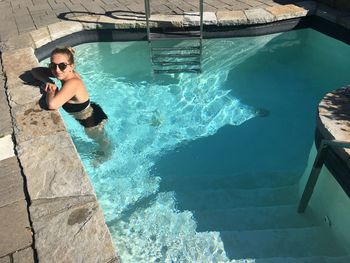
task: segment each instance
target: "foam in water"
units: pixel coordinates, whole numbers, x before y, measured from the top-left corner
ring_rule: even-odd
[[[77,47],[77,67],[88,88],[92,100],[102,105],[109,118],[106,128],[107,133],[114,147],[112,158],[97,168],[92,165],[95,144],[84,133],[82,127],[71,117],[62,111],[69,130],[92,182],[120,257],[123,262],[229,262],[225,252],[223,243],[218,232],[196,232],[196,219],[190,211],[177,211],[174,192],[159,192],[160,178],[151,174],[150,170],[158,158],[167,151],[173,150],[182,143],[214,134],[224,125],[239,125],[256,116],[257,109],[242,103],[228,91],[221,88],[231,70],[240,63],[254,54],[278,34],[261,37],[230,40],[209,40],[204,42],[203,73],[199,75],[185,74],[174,75],[167,78],[152,78],[150,74],[150,65],[148,59],[147,43],[141,42],[86,44]],[[140,61],[128,59],[134,53],[138,54]],[[244,262],[254,262],[254,260],[244,260]],[[103,55],[104,49],[110,52]]]

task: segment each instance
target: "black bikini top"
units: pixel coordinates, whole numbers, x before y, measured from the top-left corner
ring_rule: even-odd
[[[82,111],[82,110],[86,109],[90,102],[89,98],[86,102],[80,103],[71,103],[67,102],[64,104],[62,106],[65,111],[69,113],[78,112]]]

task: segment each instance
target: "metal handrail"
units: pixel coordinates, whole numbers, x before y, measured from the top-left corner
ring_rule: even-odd
[[[199,40],[199,52],[191,55],[187,54],[184,55],[176,53],[167,54],[166,57],[174,57],[175,55],[179,58],[190,57],[188,56],[195,57],[199,56],[199,64],[201,65],[202,50],[203,28],[203,0],[199,0],[199,14],[200,16],[199,33],[196,29],[196,35],[189,31],[185,34],[179,35],[179,33],[173,34],[169,38],[169,33],[159,34],[155,34],[151,32],[150,25],[151,10],[150,1],[152,0],[144,0],[145,8],[145,13],[147,34],[147,38],[149,45],[150,55],[150,59],[153,61],[154,56],[153,51],[157,51],[157,49],[151,46],[154,41],[174,39],[181,40],[189,39],[190,40]],[[170,70],[156,70],[153,67],[153,72],[170,72]],[[173,49],[163,47],[163,50],[180,50],[180,48],[176,47]],[[198,49],[189,49],[188,47],[184,47],[183,50],[189,50],[193,51]],[[172,63],[172,65],[181,65],[178,63]],[[189,72],[193,72],[192,68]],[[194,72],[202,72],[197,70]],[[177,69],[173,71],[178,71]],[[159,56],[161,55],[156,55]],[[180,62],[183,63],[185,62]]]
[[[314,163],[307,182],[302,196],[298,207],[298,213],[304,213],[307,206],[311,198],[315,186],[321,170],[324,164],[325,158],[325,154],[326,150],[330,147],[346,148],[350,148],[350,142],[334,140],[327,140],[323,139],[321,142],[317,155],[316,155]]]
[[[149,24],[150,12],[150,0],[145,0],[145,14],[146,20],[147,36],[147,40],[150,41],[150,28]]]

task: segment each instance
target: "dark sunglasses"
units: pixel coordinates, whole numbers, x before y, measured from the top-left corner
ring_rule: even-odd
[[[55,70],[57,67],[58,65],[58,68],[62,71],[64,71],[67,67],[67,66],[71,64],[62,63],[64,62],[60,63],[57,64],[52,62],[48,64],[48,68],[51,70]]]

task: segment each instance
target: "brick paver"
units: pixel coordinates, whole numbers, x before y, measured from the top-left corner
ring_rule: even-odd
[[[49,0],[34,0],[30,1],[24,0],[17,0],[13,1],[7,0],[0,0],[0,10],[1,14],[0,21],[0,41],[7,40],[10,36],[21,34],[47,25],[59,21],[59,17],[69,13],[72,16],[79,16],[91,14],[103,14],[114,11],[122,12],[144,12],[144,0]],[[214,12],[221,10],[244,10],[253,8],[273,6],[282,1],[264,0],[204,0],[204,10]],[[176,14],[198,10],[198,0],[152,0],[151,11],[155,13]],[[298,2],[301,0],[287,0],[288,3]]]

